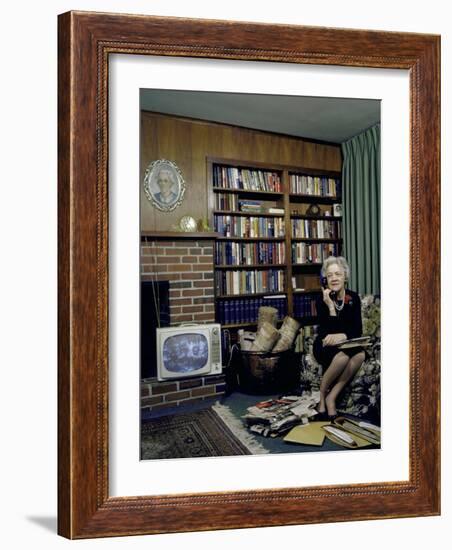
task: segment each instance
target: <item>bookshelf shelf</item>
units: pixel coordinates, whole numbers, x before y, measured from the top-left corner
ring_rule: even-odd
[[[287,265],[285,262],[280,264],[243,264],[237,265],[225,264],[221,264],[215,265],[215,269],[227,269],[236,270],[259,269],[266,269],[286,267]]]
[[[309,215],[295,214],[291,214],[290,217],[292,219],[300,219],[315,220],[336,221],[342,221],[342,216],[319,216]]]
[[[316,288],[314,289],[292,289],[293,294],[296,295],[310,294],[315,293],[319,294],[320,292],[320,288]]]
[[[257,323],[255,322],[249,322],[244,323],[234,323],[222,324],[222,328],[231,329],[236,329],[250,327],[257,326]]]
[[[294,202],[307,203],[315,203],[332,204],[341,202],[341,197],[334,197],[318,195],[303,195],[290,193],[290,200]]]
[[[236,211],[218,210],[214,210],[213,213],[215,215],[228,215],[232,216],[255,217],[277,217],[284,218],[286,214],[276,214],[264,212],[250,212]]]
[[[247,189],[238,189],[228,188],[214,187],[213,190],[215,192],[229,193],[233,193],[247,195],[256,195],[281,197],[285,194],[281,192],[266,191]]]
[[[284,290],[280,292],[269,292],[251,293],[237,294],[233,295],[231,294],[223,295],[219,295],[215,297],[218,299],[223,299],[246,298],[256,298],[270,296],[287,296],[287,294]]]
[[[273,304],[278,310],[281,318],[286,314],[293,316],[304,325],[315,323],[313,301],[321,291],[319,276],[323,259],[330,254],[338,255],[342,253],[342,216],[334,216],[333,205],[342,203],[341,172],[271,164],[231,159],[207,159],[207,169],[209,189],[209,207],[214,229],[218,234],[215,245],[215,274],[214,279],[217,320],[226,328],[234,329],[256,326],[256,322],[238,322],[249,317],[246,308],[256,307],[256,301],[261,304],[263,297],[267,297],[270,306],[272,296],[276,297]],[[234,232],[248,235],[247,219],[251,217],[264,219],[254,222],[266,228],[263,233],[284,232],[283,237],[237,237],[220,234]],[[261,277],[276,278],[278,283],[263,286],[286,289],[283,291],[251,293],[248,288],[261,288]],[[250,174],[254,177],[253,185],[262,189],[249,189],[235,188],[243,185],[242,180]],[[315,215],[306,213],[311,204],[317,204],[320,211]],[[273,214],[268,212],[269,207],[282,209],[285,213]],[[230,264],[231,257],[238,261],[251,261],[251,264]],[[323,237],[294,237],[294,233],[301,235],[326,235]],[[225,318],[225,303],[231,315]],[[268,263],[274,261],[279,259],[282,263]],[[231,294],[232,289],[241,293]]]
[[[222,324],[222,328],[231,329],[236,329],[249,327],[253,327],[257,326],[257,322],[252,322],[236,323]],[[278,320],[277,323],[278,326],[282,324],[282,320]]]
[[[218,236],[216,240],[221,241],[238,241],[251,242],[255,241],[276,242],[285,241],[285,237],[229,237],[221,236],[222,235]]]
[[[338,243],[342,242],[342,239],[332,238],[307,238],[295,237],[291,237],[291,240],[295,242],[311,242],[315,243],[330,242],[334,242]]]

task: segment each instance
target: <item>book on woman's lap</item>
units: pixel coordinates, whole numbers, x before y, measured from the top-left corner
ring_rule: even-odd
[[[355,347],[362,347],[371,345],[370,340],[370,336],[363,336],[361,337],[355,338],[347,340],[337,345],[338,349],[347,349]]]

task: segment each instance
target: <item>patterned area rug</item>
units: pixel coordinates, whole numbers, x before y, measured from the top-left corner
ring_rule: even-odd
[[[156,459],[181,458],[246,455],[268,452],[249,437],[241,426],[233,423],[231,427],[227,425],[228,412],[227,407],[218,404],[213,407],[189,413],[175,414],[154,419],[142,423],[141,430],[141,460]]]

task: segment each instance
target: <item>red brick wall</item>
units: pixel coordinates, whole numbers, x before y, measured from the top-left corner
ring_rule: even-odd
[[[214,302],[214,240],[188,240],[184,238],[166,241],[160,240],[154,240],[150,237],[143,237],[141,244],[141,280],[168,280],[170,285],[170,320],[172,325],[190,321],[206,323],[215,321]]]
[[[176,381],[158,382],[155,378],[145,379],[141,380],[141,406],[142,412],[148,412],[206,400],[223,395],[225,391],[225,375],[217,375],[215,376],[207,376],[197,377]]]
[[[169,280],[170,304],[170,325],[177,325],[182,322],[195,322],[206,323],[215,321],[214,304],[214,240],[189,240],[183,237],[172,240],[155,240],[151,237],[142,237],[141,246],[141,280]],[[141,380],[141,407],[143,412],[173,407],[221,396],[225,392],[224,375],[217,375],[159,383],[156,378],[145,379]]]

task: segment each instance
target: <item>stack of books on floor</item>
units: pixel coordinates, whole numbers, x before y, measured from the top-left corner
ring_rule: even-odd
[[[322,426],[327,433],[327,437],[337,444],[350,448],[358,448],[368,446],[372,444],[376,445],[380,445],[381,441],[381,431],[379,427],[364,421],[354,420],[344,417],[338,417],[329,425]]]
[[[351,449],[357,449],[371,446],[372,445],[380,445],[381,441],[381,429],[377,426],[358,419],[352,419],[340,416],[331,421],[316,421],[314,416],[314,422],[309,422],[309,424],[294,426],[284,438],[284,442],[306,445],[322,446],[326,437],[335,444]]]

